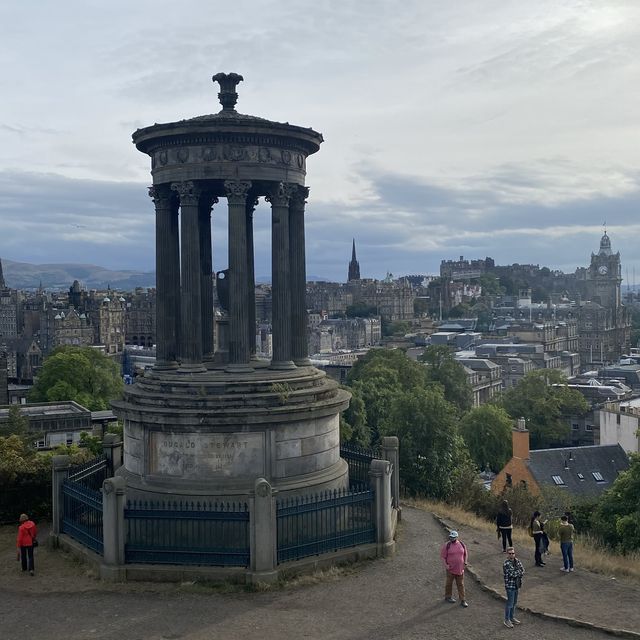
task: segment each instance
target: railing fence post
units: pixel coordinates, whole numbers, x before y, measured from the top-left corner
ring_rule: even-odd
[[[257,478],[250,500],[250,555],[251,581],[255,583],[261,582],[266,583],[272,583],[276,581],[278,576],[277,567],[277,525],[275,492],[267,480],[263,478]]]
[[[57,537],[61,532],[61,525],[63,514],[62,483],[64,479],[68,478],[70,466],[70,457],[67,455],[58,455],[52,457],[52,523],[51,536],[54,541],[54,545],[57,544]]]
[[[121,569],[124,565],[125,532],[124,513],[126,482],[123,477],[116,476],[105,480],[102,487],[103,503],[103,553],[104,563],[101,567],[101,577],[107,580],[116,581],[121,578]]]
[[[382,457],[392,464],[391,489],[392,501],[393,505],[397,512],[398,521],[401,521],[401,514],[399,482],[399,440],[397,436],[382,437]]]
[[[375,509],[376,537],[379,555],[385,556],[392,555],[395,549],[395,543],[393,539],[391,492],[391,479],[392,467],[391,463],[385,460],[372,459],[369,475],[371,486],[375,493],[374,505]]]
[[[104,434],[103,443],[103,452],[106,456],[108,468],[108,476],[110,477],[114,475],[116,470],[122,466],[122,442],[119,435],[111,433]]]

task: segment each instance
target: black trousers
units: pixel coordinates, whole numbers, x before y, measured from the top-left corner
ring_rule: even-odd
[[[20,546],[20,555],[21,561],[22,571],[34,571],[34,551],[33,546]]]
[[[512,529],[508,528],[500,528],[499,530],[501,534],[502,540],[503,551],[505,551],[507,547],[512,547]]]
[[[542,565],[543,539],[543,533],[539,532],[534,534],[535,551],[534,556],[536,565]]]

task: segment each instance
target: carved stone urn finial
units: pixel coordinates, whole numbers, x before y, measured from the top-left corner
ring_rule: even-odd
[[[218,94],[219,100],[223,107],[222,112],[235,112],[235,106],[238,98],[238,94],[236,91],[236,87],[243,79],[242,75],[235,73],[217,73],[212,78],[213,82],[219,82],[221,91]]]

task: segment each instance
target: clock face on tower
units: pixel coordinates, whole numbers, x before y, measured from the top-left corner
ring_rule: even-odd
[[[601,265],[603,266],[598,267],[598,273],[601,275],[605,275],[608,273],[608,269],[605,265]]]

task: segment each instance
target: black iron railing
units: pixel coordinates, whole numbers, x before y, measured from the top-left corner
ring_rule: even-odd
[[[92,489],[70,479],[65,479],[62,483],[61,491],[62,503],[61,532],[68,535],[101,555],[103,554],[103,516],[102,495],[101,491]]]
[[[155,502],[151,501],[129,501],[125,509],[126,542],[125,547],[125,563],[144,563],[221,566],[248,566],[250,551],[249,528],[249,511],[246,503]]]
[[[100,490],[102,486],[103,481],[109,477],[109,471],[107,457],[103,454],[83,464],[70,467],[68,479],[73,482],[94,490]]]
[[[371,462],[374,458],[380,458],[380,453],[378,449],[363,448],[355,445],[342,443],[340,447],[340,456],[347,462],[349,469],[350,489],[365,489],[369,487],[370,483],[369,474]]]
[[[374,519],[374,494],[372,490],[356,491],[336,490],[310,496],[295,497],[277,502],[277,558],[279,563],[330,552],[340,549],[375,542],[376,534]]]

